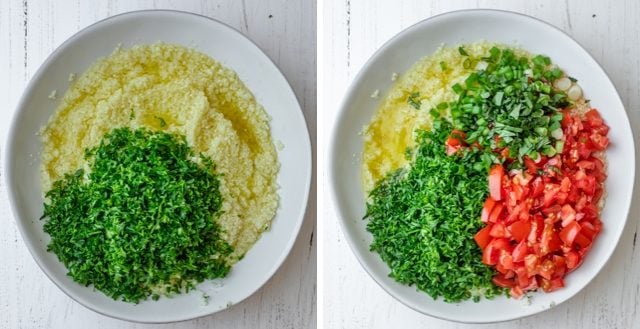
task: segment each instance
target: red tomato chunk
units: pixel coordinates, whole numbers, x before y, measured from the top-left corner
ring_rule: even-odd
[[[447,155],[452,155],[458,152],[462,147],[466,146],[466,144],[464,140],[466,136],[464,132],[457,130],[453,130],[451,134],[447,139],[445,142],[446,150]]]
[[[482,262],[495,267],[497,273],[492,280],[498,286],[510,289],[511,297],[520,298],[527,292],[541,288],[547,293],[564,287],[564,276],[579,266],[590,249],[594,239],[601,230],[598,204],[603,194],[603,183],[606,178],[603,162],[597,156],[598,152],[605,150],[609,144],[608,129],[597,110],[593,109],[584,114],[584,119],[565,111],[562,123],[564,146],[561,153],[553,157],[542,157],[535,161],[525,156],[523,171],[505,172],[503,165],[494,165],[489,172],[489,196],[485,201],[481,219],[487,225],[476,234],[475,240],[483,251]],[[458,146],[453,140],[450,147]]]

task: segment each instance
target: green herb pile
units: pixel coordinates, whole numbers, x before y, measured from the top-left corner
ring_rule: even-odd
[[[472,237],[483,225],[478,216],[487,195],[487,178],[485,169],[474,169],[474,164],[481,161],[479,151],[470,149],[461,150],[460,156],[446,156],[444,142],[452,128],[445,124],[442,129],[434,132],[422,131],[418,132],[418,143],[411,168],[397,171],[384,179],[372,190],[365,218],[369,220],[367,229],[375,236],[371,246],[391,268],[390,276],[400,283],[414,285],[434,298],[441,296],[448,302],[455,302],[472,298],[477,301],[483,295],[490,298],[501,291],[491,283],[493,271],[481,262],[482,253]]]
[[[112,298],[136,303],[150,296],[154,299],[193,288],[194,283],[225,276],[231,270],[224,259],[233,250],[221,237],[221,229],[215,220],[220,213],[222,199],[219,189],[219,181],[214,165],[210,159],[200,155],[200,164],[190,160],[194,155],[184,138],[161,132],[153,132],[143,129],[118,128],[105,135],[99,146],[85,151],[85,159],[91,164],[88,175],[81,169],[55,182],[46,195],[50,203],[44,205],[45,230],[52,238],[47,250],[54,252],[68,269],[68,275],[81,284],[93,286]]]
[[[562,76],[562,72],[551,65],[550,58],[540,55],[530,58],[517,56],[512,50],[493,47],[486,57],[473,58],[460,46],[459,53],[466,58],[462,64],[467,69],[475,67],[481,60],[487,66],[470,74],[463,84],[456,84],[451,88],[459,96],[452,102],[439,104],[429,111],[434,120],[431,131],[417,131],[417,147],[407,152],[411,165],[391,173],[379,181],[370,193],[365,218],[369,220],[367,228],[373,235],[371,250],[379,253],[391,270],[390,276],[400,283],[414,285],[434,298],[443,297],[446,302],[456,302],[468,299],[479,300],[481,296],[490,298],[505,291],[491,283],[494,271],[481,263],[482,253],[472,237],[484,226],[479,217],[488,192],[487,182],[488,170],[492,164],[505,162],[505,147],[511,167],[520,166],[525,155],[535,159],[541,154],[552,156],[562,151],[561,108],[569,104],[566,95],[552,88],[551,83]],[[464,142],[474,147],[465,147],[452,156],[447,156],[444,143],[454,128],[467,134]],[[417,110],[421,109],[420,93],[414,92],[409,95],[407,103]],[[446,65],[441,62],[441,69],[446,70]]]
[[[553,156],[562,150],[561,133],[562,114],[557,110],[570,104],[565,93],[552,89],[551,82],[562,76],[562,70],[552,66],[549,58],[539,54],[530,59],[524,56],[518,56],[511,50],[492,47],[488,56],[480,58],[467,57],[464,66],[475,67],[478,61],[486,62],[486,68],[470,74],[463,84],[455,84],[452,89],[459,95],[455,102],[439,104],[431,113],[438,117],[440,112],[446,108],[450,111],[455,128],[466,132],[468,144],[477,142],[489,152],[509,145],[509,158],[521,159],[526,155],[536,160],[541,153],[547,156]],[[461,55],[468,56],[464,48],[459,47]]]

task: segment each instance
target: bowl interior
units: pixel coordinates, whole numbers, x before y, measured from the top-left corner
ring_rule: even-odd
[[[635,162],[632,132],[624,107],[613,85],[601,67],[578,43],[556,28],[541,21],[520,14],[491,10],[470,10],[449,13],[433,17],[408,28],[386,43],[364,66],[353,82],[345,97],[334,131],[330,154],[330,179],[339,220],[350,246],[365,269],[389,293],[413,309],[440,318],[463,322],[489,322],[509,320],[541,312],[570,298],[587,285],[605,264],[616,246],[626,222],[632,194]],[[404,72],[419,59],[432,53],[443,44],[453,46],[463,43],[471,43],[484,40],[522,47],[534,54],[545,54],[569,75],[577,78],[592,106],[598,108],[609,127],[611,144],[607,151],[609,170],[605,187],[608,194],[602,214],[603,229],[581,267],[566,277],[566,287],[553,293],[537,293],[529,302],[525,299],[519,301],[503,297],[474,303],[470,301],[456,304],[447,304],[440,300],[435,301],[425,293],[417,292],[415,288],[402,285],[388,277],[389,269],[377,254],[368,251],[372,237],[366,230],[366,221],[362,220],[365,210],[365,198],[360,179],[360,171],[363,140],[359,133],[372,117],[380,101],[392,85],[391,74]],[[381,97],[376,100],[369,95],[379,89]]]
[[[8,139],[6,174],[10,199],[15,217],[24,239],[35,259],[51,280],[70,296],[91,309],[113,317],[142,322],[163,322],[185,320],[213,313],[243,300],[262,286],[273,274],[284,260],[295,240],[303,219],[311,178],[311,151],[306,124],[295,95],[284,77],[270,59],[254,44],[238,32],[223,24],[202,16],[172,11],[139,11],[115,16],[94,24],[75,35],[58,48],[46,61],[32,79],[19,104]],[[58,102],[48,98],[53,89],[61,97],[69,85],[68,78],[70,73],[81,73],[100,57],[110,55],[118,45],[128,47],[138,44],[154,43],[160,41],[192,47],[212,57],[236,72],[273,119],[270,123],[274,141],[281,141],[285,147],[277,151],[281,168],[278,177],[280,206],[269,231],[264,234],[242,260],[233,267],[228,277],[206,282],[198,286],[198,290],[157,301],[144,301],[137,305],[112,300],[101,293],[75,283],[66,274],[66,269],[54,254],[45,250],[50,237],[43,232],[41,220],[43,199],[39,179],[41,141],[37,133],[53,113]],[[203,298],[203,292],[210,296],[206,304]]]

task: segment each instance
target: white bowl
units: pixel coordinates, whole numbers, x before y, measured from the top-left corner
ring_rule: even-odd
[[[364,268],[383,289],[403,303],[420,312],[436,317],[454,321],[480,323],[510,320],[534,314],[566,301],[586,286],[599,272],[613,253],[625,225],[631,201],[635,169],[633,137],[624,107],[613,85],[601,67],[576,41],[555,27],[534,18],[510,12],[491,10],[467,10],[448,13],[432,17],[408,28],[397,35],[380,48],[363,67],[347,92],[333,132],[333,139],[330,146],[329,178],[340,224],[350,246]],[[365,198],[360,177],[363,140],[359,133],[371,119],[381,98],[375,100],[369,96],[377,89],[383,97],[393,84],[390,78],[392,74],[405,72],[419,59],[432,53],[443,44],[453,45],[476,42],[482,40],[492,41],[512,45],[516,43],[533,54],[546,54],[569,75],[577,78],[592,106],[598,108],[606,122],[611,128],[609,135],[611,144],[607,151],[610,171],[606,184],[608,194],[602,214],[603,230],[595,241],[592,249],[581,266],[566,277],[566,287],[553,293],[536,293],[529,304],[526,299],[518,300],[501,297],[476,303],[470,301],[454,304],[444,303],[441,298],[435,301],[425,293],[398,283],[388,276],[390,270],[377,254],[368,250],[373,237],[366,230],[366,221],[362,219],[365,213]]]
[[[292,247],[301,226],[306,208],[311,176],[311,149],[306,124],[296,97],[287,81],[271,60],[252,42],[234,29],[207,17],[177,11],[138,11],[111,17],[90,26],[74,35],[51,54],[31,80],[24,93],[15,114],[7,143],[5,174],[10,200],[15,218],[24,240],[36,261],[49,278],[68,295],[85,306],[100,313],[122,319],[143,322],[166,322],[186,320],[214,313],[242,301],[260,288],[275,272],[283,262]],[[136,44],[154,43],[160,41],[193,47],[217,60],[235,71],[273,119],[271,125],[273,140],[282,142],[285,147],[277,152],[281,166],[277,181],[279,185],[280,205],[270,230],[263,235],[241,261],[236,264],[226,278],[205,282],[198,286],[198,290],[157,301],[148,300],[136,305],[114,300],[93,289],[76,283],[66,275],[67,270],[54,254],[45,250],[50,237],[42,231],[43,200],[39,177],[41,142],[36,134],[53,113],[58,102],[47,99],[53,89],[61,96],[67,88],[69,73],[81,73],[100,57],[110,55],[117,46],[129,47]],[[203,303],[203,291],[210,296],[208,304]]]

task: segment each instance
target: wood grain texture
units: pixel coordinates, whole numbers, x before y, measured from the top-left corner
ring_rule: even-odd
[[[124,12],[142,9],[174,9],[192,12],[215,18],[232,26],[257,43],[281,69],[291,84],[303,108],[315,151],[316,121],[316,18],[316,1],[256,0],[228,1],[153,1],[149,0],[63,1],[8,0],[0,2],[0,143],[3,149],[10,120],[26,83],[49,54],[66,39],[79,30],[101,19]],[[47,278],[33,260],[21,238],[10,210],[4,185],[4,179],[0,180],[0,254],[2,261],[0,274],[0,328],[244,328],[316,328],[316,237],[315,233],[316,211],[315,172],[304,224],[292,251],[283,265],[265,286],[245,301],[214,315],[186,322],[155,326],[131,323],[105,317],[87,309],[70,299]]]
[[[547,21],[568,33],[586,48],[604,68],[616,86],[626,107],[633,129],[637,132],[640,127],[640,22],[640,3],[634,0],[616,1],[589,0],[585,1],[492,1],[488,0],[468,1],[428,1],[414,0],[394,1],[326,0],[323,7],[324,15],[323,62],[324,66],[324,109],[320,110],[325,116],[323,130],[330,132],[342,98],[351,80],[369,57],[387,40],[405,28],[425,18],[448,11],[469,8],[495,8],[520,12]],[[320,216],[326,219],[323,233],[324,291],[324,328],[469,328],[472,326],[440,320],[415,312],[394,299],[380,288],[364,271],[349,248],[339,227],[329,193],[323,180],[321,187],[325,201]],[[544,313],[523,319],[497,324],[473,326],[483,328],[640,328],[640,317],[637,310],[640,296],[640,257],[635,249],[640,201],[637,197],[632,204],[626,230],[614,254],[605,268],[586,289],[570,300]],[[640,144],[635,136],[636,150]]]

